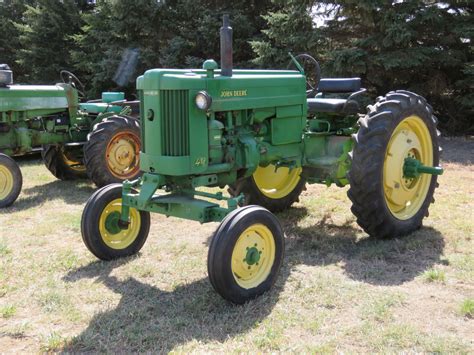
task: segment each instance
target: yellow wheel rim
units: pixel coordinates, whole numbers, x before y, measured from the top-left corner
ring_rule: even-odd
[[[407,220],[414,216],[420,209],[427,195],[431,181],[432,176],[428,174],[422,174],[417,178],[409,179],[403,176],[403,169],[405,158],[411,157],[417,159],[424,165],[429,166],[433,166],[433,149],[431,136],[427,126],[420,117],[413,115],[406,118],[399,123],[395,129],[391,137],[386,150],[383,172],[384,195],[386,203],[392,215],[401,220]]]
[[[82,162],[75,160],[75,159],[71,153],[63,150],[61,152],[61,157],[64,163],[72,170],[78,173],[84,173],[86,172],[86,168],[84,164],[82,164]]]
[[[290,194],[296,187],[301,179],[300,175],[302,171],[302,168],[294,168],[290,170],[288,167],[279,167],[275,172],[275,165],[270,164],[266,167],[258,167],[254,173],[253,178],[259,190],[268,198],[277,199],[283,198]]]
[[[121,230],[117,233],[113,233],[107,228],[106,223],[107,219],[113,214],[116,216],[117,212],[120,216],[122,205],[122,199],[120,198],[112,201],[105,207],[101,214],[99,221],[99,229],[102,239],[107,246],[113,249],[125,249],[133,243],[138,236],[141,225],[141,218],[139,213],[135,208],[130,208],[130,223],[127,230]]]
[[[135,133],[129,132],[120,132],[113,136],[108,145],[106,151],[106,158],[109,170],[115,177],[123,180],[134,176],[139,169],[139,161],[140,139]]]
[[[13,190],[14,183],[13,180],[13,175],[9,169],[5,166],[4,165],[0,165],[0,200],[6,199],[10,194]]]
[[[272,232],[267,227],[262,224],[254,224],[246,229],[239,237],[235,245],[232,255],[231,267],[234,278],[238,285],[245,289],[250,289],[258,286],[268,278],[275,260],[276,247]]]

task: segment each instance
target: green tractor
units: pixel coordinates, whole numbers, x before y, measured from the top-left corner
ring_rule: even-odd
[[[140,173],[139,164],[140,138],[139,120],[135,117],[139,106],[137,101],[126,101],[122,92],[103,92],[102,99],[84,102],[84,86],[75,75],[67,71],[61,71],[62,83],[54,85],[13,85],[13,75],[8,65],[0,65],[0,208],[10,206],[17,199],[22,187],[22,176],[19,167],[9,156],[21,155],[39,148],[46,166],[57,179],[63,180],[89,177],[98,187],[138,177]]]
[[[437,175],[441,174],[436,124],[432,109],[422,97],[407,91],[394,91],[381,98],[363,116],[354,97],[364,92],[358,79],[321,79],[317,76],[308,81],[300,61],[311,58],[306,55],[291,59],[298,70],[232,70],[232,31],[225,16],[221,34],[221,70],[213,59],[205,61],[202,70],[152,69],[137,79],[137,89],[140,97],[142,130],[142,147],[139,164],[144,175],[133,181],[109,185],[98,190],[89,199],[83,212],[81,225],[83,242],[95,256],[105,261],[135,254],[142,248],[150,231],[150,212],[202,222],[220,222],[210,244],[208,258],[208,273],[211,284],[222,297],[239,305],[269,290],[276,279],[284,254],[284,233],[278,220],[272,212],[285,210],[295,202],[307,183],[334,184],[340,187],[349,185],[348,193],[357,222],[371,237],[384,238],[405,235],[419,228],[428,211],[437,183]],[[227,187],[231,196],[199,190],[199,187]]]

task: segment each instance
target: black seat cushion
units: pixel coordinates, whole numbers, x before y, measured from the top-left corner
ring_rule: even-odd
[[[359,106],[357,102],[352,100],[348,101],[345,99],[318,98],[317,98],[307,99],[308,107],[308,112],[314,114],[320,112],[330,113],[347,114],[355,114],[359,112]]]
[[[361,78],[336,78],[332,79],[324,78],[320,80],[317,91],[319,92],[334,93],[342,93],[353,92],[357,91],[361,89]]]

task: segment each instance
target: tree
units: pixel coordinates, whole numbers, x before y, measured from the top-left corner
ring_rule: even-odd
[[[63,0],[59,2],[54,0],[37,0],[35,6],[27,5],[24,13],[22,22],[17,22],[15,26],[20,35],[19,37],[20,49],[17,54],[17,63],[28,73],[24,75],[24,80],[30,83],[52,83],[58,81],[59,71],[63,69],[71,69],[72,65],[71,56],[71,52],[75,45],[72,36],[80,31],[81,21],[80,12],[74,0]]]
[[[161,61],[165,66],[176,67],[200,67],[203,61],[210,58],[219,59],[219,29],[222,24],[222,14],[229,14],[233,30],[234,66],[244,68],[252,66],[253,51],[249,41],[258,36],[265,23],[262,16],[275,6],[271,0],[231,1],[201,0],[175,0],[167,3],[169,7],[168,27],[170,31],[169,44],[161,55]]]
[[[210,58],[219,59],[219,31],[222,21],[222,14],[229,13],[234,31],[234,63],[236,67],[248,67],[252,65],[250,61],[254,55],[248,40],[259,34],[264,22],[261,16],[272,6],[271,0],[257,1],[259,0],[237,2],[210,0],[168,0],[164,2],[153,0],[141,0],[137,1],[127,0],[105,0],[97,3],[95,9],[83,14],[84,24],[81,33],[73,37],[80,48],[72,53],[76,67],[88,83],[89,91],[95,95],[105,89],[117,89],[133,92],[135,87],[134,80],[124,87],[120,87],[112,81],[123,56],[131,50],[138,51],[139,60],[133,75],[133,79],[148,69],[160,67],[169,68],[199,68],[205,60]]]
[[[473,29],[472,2],[460,1],[432,2],[432,1],[339,0],[324,2],[332,9],[333,19],[329,21],[325,33],[330,42],[330,60],[327,68],[335,75],[348,75],[361,76],[373,95],[381,95],[392,89],[409,89],[427,97],[437,111],[442,128],[451,132],[462,129],[472,129],[468,112],[472,109],[472,100],[467,96],[472,88],[472,35]]]
[[[290,1],[276,1],[277,8],[273,11],[268,12],[263,17],[267,24],[267,28],[262,31],[264,36],[251,42],[252,47],[257,57],[252,61],[256,64],[264,68],[285,68],[289,62],[288,52],[293,52],[294,54],[307,53],[317,58],[324,57],[324,40],[319,30],[315,27],[314,20],[312,16],[313,1],[301,0],[292,0]]]
[[[15,81],[20,80],[24,74],[20,67],[16,62],[16,54],[21,45],[19,39],[19,30],[15,25],[15,23],[21,23],[23,14],[26,8],[26,4],[31,4],[33,1],[15,0],[0,1],[0,63],[4,63],[9,64],[13,71]]]
[[[98,2],[92,10],[83,13],[84,25],[81,32],[74,36],[74,40],[78,47],[71,52],[76,68],[87,84],[89,96],[94,96],[105,90],[124,90],[128,92],[133,92],[135,88],[135,78],[149,68],[159,66],[159,55],[163,42],[162,38],[168,32],[163,25],[163,6],[155,0],[119,0],[113,1],[106,0]],[[123,57],[130,53],[139,53],[139,60],[134,68],[129,68],[125,76],[130,80],[122,86],[113,81]]]

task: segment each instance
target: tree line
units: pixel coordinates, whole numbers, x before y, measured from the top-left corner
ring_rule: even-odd
[[[73,71],[85,82],[89,97],[94,97],[104,90],[123,90],[132,96],[135,78],[149,68],[172,68],[201,67],[203,60],[210,58],[219,59],[219,30],[222,14],[230,13],[234,36],[234,66],[242,68],[286,68],[289,60],[288,51],[295,53],[307,52],[320,61],[323,77],[360,76],[372,99],[393,89],[408,89],[427,97],[434,107],[440,122],[440,129],[449,134],[472,134],[474,130],[474,70],[473,47],[474,21],[473,12],[474,2],[458,0],[440,2],[408,0],[327,0],[323,1],[299,0],[99,0],[0,0],[0,62],[10,64],[18,83],[52,83],[58,81],[61,68]],[[117,73],[119,67],[126,72]]]

